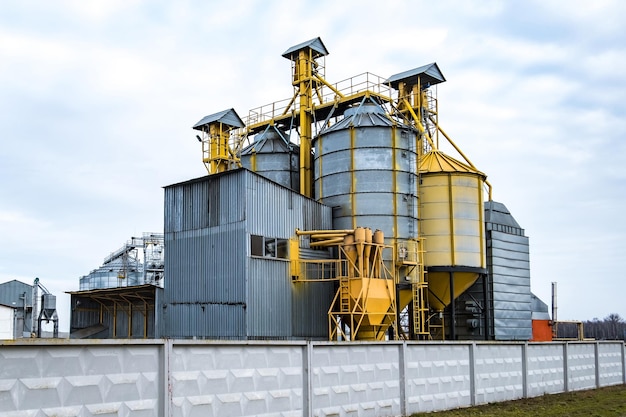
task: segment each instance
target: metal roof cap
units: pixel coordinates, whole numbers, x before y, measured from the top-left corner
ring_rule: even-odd
[[[291,47],[281,55],[288,59],[293,60],[295,55],[301,50],[307,48],[307,47],[313,50],[314,52],[313,58],[317,58],[321,56],[325,56],[329,54],[320,37],[315,38]]]
[[[233,108],[231,108],[214,114],[208,115],[203,118],[193,126],[193,129],[198,130],[202,130],[202,127],[211,123],[215,122],[219,122],[227,125],[233,127],[240,128],[244,128],[244,123],[238,115]]]
[[[435,62],[391,76],[385,83],[396,89],[398,89],[399,82],[405,82],[411,85],[416,85],[419,77],[422,81],[422,86],[430,85],[431,86],[446,81],[446,80],[439,68],[437,64]]]

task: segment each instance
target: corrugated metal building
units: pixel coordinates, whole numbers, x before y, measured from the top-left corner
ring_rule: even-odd
[[[458,299],[456,324],[457,332],[461,338],[485,339],[485,330],[489,339],[502,340],[529,340],[532,336],[532,294],[530,290],[530,274],[529,239],[504,204],[489,200],[485,205],[485,220],[488,274],[485,279],[481,279]]]
[[[32,306],[33,308],[32,298],[33,286],[16,280],[13,280],[0,285],[0,303],[14,308],[15,312],[14,333],[16,337],[30,337],[32,322]]]
[[[333,283],[291,283],[288,240],[293,237],[296,228],[304,230],[329,229],[333,226],[331,209],[246,169],[238,169],[195,179],[165,187],[165,255],[166,277],[160,336],[178,338],[275,339],[305,338],[326,339],[328,334],[327,311],[334,294]]]
[[[112,288],[102,288],[86,291],[70,292],[72,309],[71,313],[70,338],[153,338],[157,335],[155,329],[159,326],[160,310],[162,303],[163,289],[155,285],[145,284],[128,287]]]

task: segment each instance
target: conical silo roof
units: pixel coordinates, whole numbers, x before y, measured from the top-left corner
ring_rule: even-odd
[[[420,173],[435,173],[439,172],[446,173],[452,172],[463,173],[470,173],[477,174],[485,178],[487,178],[485,174],[466,164],[438,150],[434,150],[426,153],[421,159],[419,169]]]

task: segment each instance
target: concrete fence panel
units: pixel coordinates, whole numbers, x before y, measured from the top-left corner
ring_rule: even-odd
[[[527,396],[532,397],[562,392],[565,392],[565,382],[563,352],[562,344],[543,343],[541,344],[532,344],[528,345],[527,356]]]
[[[216,341],[161,340],[143,341],[125,340],[55,341],[0,341],[0,415],[9,417],[80,416],[156,417],[219,416],[360,416],[375,417],[408,415],[412,413],[443,410],[480,404],[626,383],[626,349],[622,342],[518,343],[461,342],[371,342],[338,343],[294,341],[223,342]]]
[[[475,354],[475,389],[476,404],[503,401],[522,398],[524,393],[524,380],[522,364],[522,344],[511,345],[493,343],[495,344],[477,344]]]
[[[623,365],[622,348],[623,344],[619,343],[598,343],[598,375],[599,377],[598,386],[605,386],[623,383]]]
[[[568,372],[568,390],[573,391],[596,388],[596,361],[595,354],[597,345],[594,343],[586,343],[566,343]]]
[[[174,342],[170,363],[171,417],[194,416],[250,416],[267,414],[289,416],[300,416],[303,412],[303,344],[290,345],[280,344],[223,344],[200,342]]]
[[[406,350],[405,364],[406,368],[406,392],[407,414],[419,412],[428,412],[470,406],[471,402],[470,346],[466,344],[459,345],[449,344],[408,344]]]
[[[314,344],[311,373],[313,416],[370,416],[375,417],[400,415],[399,351],[397,344],[370,343],[355,343],[351,344]]]
[[[65,345],[56,343],[44,345],[31,343],[23,345],[0,346],[0,416],[153,416],[164,407],[165,397],[161,383],[163,377],[161,364],[162,352],[161,346],[148,344],[103,343],[84,345]]]

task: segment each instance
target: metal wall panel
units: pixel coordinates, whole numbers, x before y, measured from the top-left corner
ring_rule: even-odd
[[[85,416],[120,415],[160,416],[164,407],[163,376],[160,360],[163,345],[155,344],[122,344],[118,341],[111,345],[99,340],[98,344],[64,345],[59,344],[45,345],[34,343],[27,345],[0,346],[0,368],[1,372],[0,395],[0,415],[36,415]]]
[[[351,415],[379,417],[400,415],[399,358],[399,350],[397,345],[355,343],[342,345],[324,344],[316,345],[313,350],[311,384],[311,400],[314,405],[313,416],[346,416]]]
[[[622,357],[622,343],[598,343],[599,386],[603,386],[614,385],[623,383],[624,379]]]
[[[494,336],[496,340],[529,340],[532,336],[530,276],[528,238],[524,236],[519,236],[491,230],[488,234],[488,243],[487,256],[488,268],[490,272],[493,301]]]
[[[291,279],[289,271],[290,266],[289,261],[274,259],[249,258],[249,271],[247,291],[247,303],[246,316],[248,325],[247,336],[254,338],[287,338],[291,336],[292,326],[292,308]]]
[[[328,340],[329,325],[328,322],[328,311],[332,300],[336,292],[335,286],[336,282],[321,283],[323,282],[296,282],[292,284],[292,333],[295,338],[302,338],[322,340]]]
[[[568,386],[569,390],[578,390],[594,388],[596,386],[595,363],[595,348],[594,344],[580,343],[568,343],[567,348],[568,377]]]
[[[18,308],[32,305],[32,286],[16,280],[14,280],[0,284],[0,304],[11,306]]]
[[[565,391],[563,348],[562,344],[540,343],[542,344],[529,344],[527,348],[527,385],[528,389],[527,396],[534,397],[549,394],[557,393]]]
[[[305,230],[332,229],[332,212],[331,208],[296,193],[284,187],[278,185],[261,176],[245,170],[246,182],[245,190],[247,205],[247,229],[249,233],[259,235],[287,239],[295,235],[295,228]]]
[[[173,347],[171,362],[171,417],[186,416],[237,416],[278,415],[291,416],[302,415],[303,393],[303,345],[274,345],[270,343],[258,345],[242,344],[238,345],[194,344],[176,342]]]
[[[311,324],[311,319],[321,316],[317,314],[300,315],[297,322],[292,321],[292,286],[288,261],[251,256],[250,235],[287,239],[295,235],[295,229],[329,229],[332,225],[331,209],[247,170],[236,170],[166,187],[166,220],[165,237],[166,277],[163,317],[163,335],[169,337],[192,338],[293,338],[292,329],[301,337],[319,337],[321,328],[327,334],[327,318]],[[303,295],[307,298],[322,301],[321,308],[327,311],[333,296],[324,287],[309,286]],[[180,216],[182,221],[170,220],[168,216]],[[313,332],[306,333],[307,326],[312,327]]]
[[[488,344],[477,344],[475,347],[475,364],[476,404],[482,404],[492,402],[504,401],[522,398],[524,393],[523,384],[522,351],[522,345]]]
[[[246,333],[245,325],[246,293],[246,263],[247,241],[243,221],[216,227],[165,234],[165,247],[166,280],[164,294],[163,327],[165,336],[186,338],[193,337],[215,337],[244,338]]]
[[[471,406],[470,358],[469,345],[457,345],[447,344],[439,345],[409,344],[406,349],[405,356],[407,413],[429,412]]]

